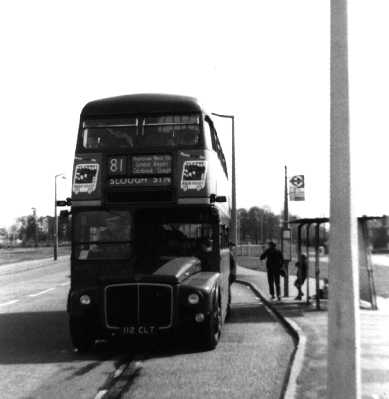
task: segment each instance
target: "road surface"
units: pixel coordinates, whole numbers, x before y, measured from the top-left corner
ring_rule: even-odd
[[[221,341],[215,350],[202,352],[190,345],[184,339],[180,342],[159,342],[155,341],[140,343],[137,347],[112,345],[100,342],[93,353],[81,356],[72,349],[68,333],[66,309],[66,298],[69,287],[69,261],[66,256],[55,263],[47,261],[29,266],[0,266],[0,397],[4,399],[13,398],[158,398],[279,398],[294,345],[293,340],[282,327],[266,310],[262,304],[247,287],[237,284],[233,286],[233,304],[231,317],[224,327]]]

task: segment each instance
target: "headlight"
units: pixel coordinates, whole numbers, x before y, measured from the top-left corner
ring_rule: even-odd
[[[188,296],[188,300],[189,304],[194,305],[199,303],[200,301],[200,297],[197,293],[193,293]]]
[[[89,295],[88,295],[85,294],[80,297],[80,303],[83,305],[89,305],[91,303],[91,299]]]
[[[198,323],[202,323],[205,319],[205,317],[203,313],[199,313],[195,315],[195,321]]]

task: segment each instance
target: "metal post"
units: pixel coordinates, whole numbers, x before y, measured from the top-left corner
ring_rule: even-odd
[[[310,302],[310,296],[309,283],[310,275],[309,277],[310,272],[310,268],[309,251],[309,246],[310,242],[309,237],[311,223],[307,223],[306,226],[306,250],[307,266],[307,270],[306,289],[306,303],[309,304]]]
[[[369,247],[368,228],[367,224],[368,222],[368,217],[363,217],[358,219],[358,234],[359,238],[358,242],[359,246],[359,254],[360,264],[367,273],[367,279],[369,295],[369,300],[372,306],[372,310],[377,310],[376,292],[375,288],[373,267],[371,259],[371,252]]]
[[[232,122],[232,143],[231,141],[232,148],[232,208],[231,212],[232,222],[233,237],[235,245],[238,245],[237,226],[237,221],[236,198],[236,174],[235,151],[235,130],[234,117],[233,115],[231,116]]]
[[[297,233],[297,261],[301,261],[300,260],[302,249],[302,230],[303,224],[299,224],[298,226]]]
[[[331,0],[331,100],[330,193],[330,252],[329,260],[328,361],[327,398],[332,399],[360,399],[361,391],[359,302],[358,273],[357,219],[352,205],[351,186],[351,167],[349,121],[348,67],[347,10],[347,0]]]
[[[299,223],[297,229],[297,246],[296,250],[297,254],[297,262],[301,262],[302,246],[302,230],[303,224]]]
[[[287,166],[284,166],[284,211],[283,224],[283,228],[288,228],[289,216],[288,205],[288,201],[287,182]]]
[[[283,225],[283,229],[281,230],[284,230],[288,229],[289,218],[288,203],[287,181],[287,166],[285,166],[284,169],[284,208]],[[288,297],[289,295],[289,272],[288,268],[289,262],[288,260],[284,260],[284,269],[285,273],[284,282],[284,297]],[[284,246],[283,231],[282,232],[281,242]]]
[[[66,178],[62,173],[61,174],[55,175],[55,186],[54,205],[54,229],[53,233],[54,243],[53,242],[54,248],[54,260],[57,260],[58,254],[58,228],[57,209],[57,178],[61,176],[64,180]]]
[[[54,211],[54,232],[53,230],[54,238],[54,260],[57,260],[58,244],[58,232],[57,213],[57,204],[56,206],[57,198],[57,179],[58,175],[56,175],[55,178],[55,192]]]
[[[316,223],[315,228],[315,273],[316,293],[316,309],[320,310],[320,297],[319,293],[320,289],[320,276],[319,255],[319,250],[320,230],[320,223]]]

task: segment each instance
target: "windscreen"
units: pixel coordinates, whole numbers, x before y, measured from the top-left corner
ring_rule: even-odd
[[[199,146],[203,142],[201,134],[199,115],[166,115],[158,116],[116,120],[105,119],[84,121],[82,127],[82,148],[86,150],[101,151],[130,150],[130,149],[159,147],[166,148]]]
[[[88,211],[74,214],[74,257],[79,260],[116,259],[128,259],[133,255],[132,236],[132,229],[133,227],[131,214],[127,211]]]
[[[161,246],[159,250],[159,256],[196,256],[202,251],[211,252],[213,245],[212,230],[211,225],[207,224],[185,223],[167,223],[156,226],[160,238]]]
[[[177,257],[198,257],[204,265],[214,251],[216,243],[215,226],[205,222],[178,221],[167,218],[163,215],[151,211],[135,212],[113,210],[107,211],[99,210],[78,212],[74,214],[73,235],[73,257],[78,260],[125,260],[134,267],[135,273],[152,274],[168,261]]]
[[[179,257],[197,257],[203,260],[213,252],[214,244],[212,225],[205,223],[173,223],[153,221],[148,220],[143,222],[136,223],[135,232],[136,230],[135,247],[138,261],[136,266],[138,271],[146,274],[155,272],[160,266],[172,259]]]

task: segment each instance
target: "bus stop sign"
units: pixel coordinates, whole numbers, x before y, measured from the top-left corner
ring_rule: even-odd
[[[290,180],[290,182],[294,187],[299,188],[304,188],[304,175],[294,175]]]

